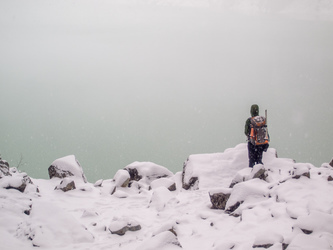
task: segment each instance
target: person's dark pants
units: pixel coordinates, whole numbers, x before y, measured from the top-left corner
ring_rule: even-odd
[[[254,165],[259,164],[263,164],[262,161],[263,152],[267,150],[268,146],[268,144],[266,145],[260,145],[256,146],[254,145],[250,142],[248,142],[248,148],[249,166],[251,168],[253,168]]]

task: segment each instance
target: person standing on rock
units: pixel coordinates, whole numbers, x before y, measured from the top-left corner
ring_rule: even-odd
[[[245,134],[248,139],[248,147],[249,167],[252,168],[256,164],[263,164],[262,160],[263,152],[266,152],[269,146],[269,137],[266,122],[266,117],[259,116],[259,105],[255,104],[251,106],[250,114],[251,112],[251,117],[246,120],[245,127]]]

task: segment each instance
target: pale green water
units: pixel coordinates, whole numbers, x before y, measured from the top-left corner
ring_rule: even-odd
[[[48,178],[47,169],[55,159],[71,154],[76,155],[90,182],[103,178],[112,178],[115,172],[134,161],[151,161],[164,166],[174,172],[181,171],[183,162],[190,154],[220,152],[245,141],[243,129],[251,104],[259,103],[262,113],[268,108],[271,146],[277,149],[280,157],[292,158],[299,162],[310,162],[317,166],[329,161],[333,156],[332,108],[331,95],[333,88],[333,22],[299,21],[282,17],[233,15],[206,9],[159,7],[148,5],[125,5],[90,2],[60,1],[37,1],[32,4],[21,1],[1,1],[0,6],[0,94],[1,115],[0,154],[13,166],[17,165],[22,154],[23,159],[20,169],[37,178]]]

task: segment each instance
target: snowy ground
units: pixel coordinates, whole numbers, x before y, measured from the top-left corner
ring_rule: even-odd
[[[0,233],[1,249],[47,249],[88,249],[92,250],[113,249],[212,249],[220,250],[227,249],[251,249],[255,247],[265,247],[271,249],[333,249],[333,174],[333,168],[326,163],[320,168],[316,168],[310,164],[296,163],[289,159],[276,158],[275,149],[269,149],[264,158],[265,169],[269,175],[265,180],[251,178],[251,169],[247,168],[247,157],[246,144],[241,144],[231,149],[227,149],[224,153],[193,155],[188,158],[184,181],[191,176],[197,176],[200,182],[188,190],[182,189],[182,172],[174,174],[164,168],[152,163],[133,163],[125,169],[138,168],[144,175],[140,181],[131,181],[131,187],[121,187],[121,179],[127,176],[127,171],[119,170],[114,179],[102,180],[94,184],[84,182],[83,178],[74,177],[76,189],[66,192],[54,189],[62,182],[58,177],[49,180],[39,179],[31,179],[34,184],[28,184],[24,192],[6,188],[17,185],[23,175],[10,168],[11,176],[0,175]],[[242,201],[241,205],[230,215],[223,210],[211,209],[209,193],[228,189],[231,193],[227,206],[236,201]],[[132,228],[121,236],[112,232],[125,227]],[[176,191],[169,191],[168,187],[170,183],[176,183]],[[232,179],[242,182],[229,189]],[[157,178],[159,174],[166,177]]]

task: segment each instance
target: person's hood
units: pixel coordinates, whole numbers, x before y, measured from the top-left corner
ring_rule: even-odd
[[[255,104],[251,106],[251,115],[252,117],[260,115],[259,114],[259,106],[256,104]]]

